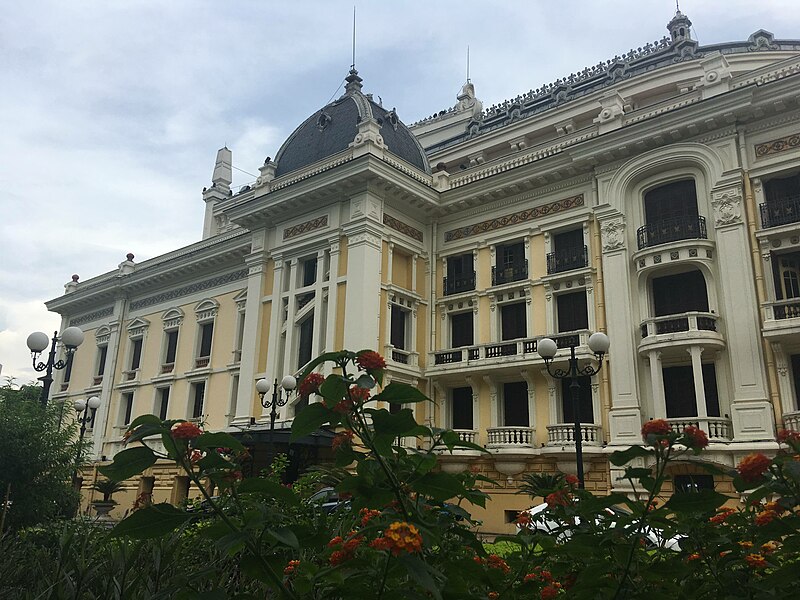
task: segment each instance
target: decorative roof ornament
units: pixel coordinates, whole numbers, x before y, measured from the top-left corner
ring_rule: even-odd
[[[692,24],[688,17],[680,11],[678,4],[676,3],[676,13],[672,20],[667,24],[667,28],[670,33],[672,43],[676,44],[682,41],[691,40],[691,26]]]
[[[357,92],[360,92],[362,88],[362,83],[363,79],[358,75],[358,71],[353,66],[349,72],[348,76],[345,79],[346,83],[345,90],[346,94],[351,95]]]

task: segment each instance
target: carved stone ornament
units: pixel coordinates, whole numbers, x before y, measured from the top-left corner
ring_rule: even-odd
[[[712,201],[712,205],[714,210],[715,224],[718,227],[738,224],[742,222],[741,210],[742,200],[741,190],[737,189],[729,189],[724,191],[713,194]]]
[[[605,221],[601,226],[602,242],[603,252],[615,251],[624,247],[624,237],[625,223],[620,219]]]

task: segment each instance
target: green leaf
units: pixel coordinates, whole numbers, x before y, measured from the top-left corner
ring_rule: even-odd
[[[732,498],[711,490],[703,489],[696,492],[677,493],[672,495],[670,499],[666,502],[665,507],[675,512],[691,513],[692,512],[712,512]]]
[[[324,353],[316,358],[306,365],[306,366],[297,378],[298,383],[302,381],[307,376],[319,365],[328,361],[337,362],[346,357],[352,355],[352,353],[345,351],[339,351],[337,352],[332,352]]]
[[[636,458],[651,456],[654,452],[652,450],[648,450],[642,446],[634,445],[623,451],[615,451],[610,455],[609,460],[614,466],[622,466],[630,462]]]
[[[237,492],[241,494],[254,493],[266,495],[272,498],[280,500],[291,505],[299,505],[299,499],[292,490],[272,480],[260,478],[248,478],[241,482],[237,488]]]
[[[274,529],[267,529],[267,533],[272,537],[279,542],[296,550],[299,549],[299,542],[294,532],[289,527],[281,527]]]
[[[357,386],[367,389],[373,389],[376,384],[375,380],[368,374],[362,374],[355,382]]]
[[[143,508],[132,513],[112,529],[111,533],[112,537],[126,537],[136,539],[146,539],[160,537],[178,528],[191,519],[191,515],[167,503],[160,503]]]
[[[164,431],[164,427],[159,423],[158,425],[150,424],[141,424],[131,431],[130,435],[127,440],[128,444],[142,440],[146,438],[161,435]]]
[[[197,449],[210,448],[228,448],[235,451],[240,451],[244,449],[243,444],[230,434],[223,432],[210,433],[208,432],[202,434],[192,442],[192,447]]]
[[[397,382],[393,382],[386,386],[380,393],[373,397],[373,400],[388,402],[394,404],[416,403],[429,400],[418,388],[407,384]]]
[[[416,556],[400,556],[398,560],[406,569],[411,577],[411,580],[416,582],[422,587],[429,592],[432,597],[441,600],[442,596],[434,577],[441,574]]]
[[[162,420],[156,416],[152,414],[146,414],[138,417],[133,420],[128,426],[128,431],[130,431],[141,425],[155,425],[161,427],[163,424]]]
[[[326,424],[334,425],[338,424],[341,416],[325,407],[323,403],[312,403],[301,411],[298,412],[294,418],[292,425],[291,439],[294,440],[310,434]]]
[[[323,382],[320,387],[319,394],[324,397],[328,404],[332,405],[339,402],[347,396],[348,383],[342,376],[335,374],[330,374]]]
[[[98,467],[99,472],[110,479],[116,481],[122,481],[139,474],[154,464],[157,459],[152,450],[146,447],[142,446],[133,448],[126,449],[118,453],[114,457],[113,462],[109,465]]]
[[[629,467],[625,469],[625,476],[631,478],[635,479],[648,478],[652,478],[652,470],[649,468],[645,468]]]
[[[367,409],[366,412],[372,415],[374,429],[377,434],[386,434],[395,437],[408,435],[419,426],[414,418],[412,409],[402,409],[394,414],[384,409]]]
[[[419,493],[428,496],[434,501],[444,501],[464,493],[465,489],[459,479],[452,475],[442,472],[429,472],[412,484],[412,488]]]

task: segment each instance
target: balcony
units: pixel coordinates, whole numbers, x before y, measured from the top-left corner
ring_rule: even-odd
[[[705,218],[701,216],[678,216],[649,223],[637,229],[637,241],[639,250],[680,240],[693,239],[707,239],[707,234]]]
[[[505,426],[501,427],[495,427],[487,429],[488,439],[487,449],[500,450],[532,449],[535,445],[534,436],[534,429],[530,427],[518,426]]]
[[[443,278],[443,285],[444,295],[452,295],[475,290],[476,282],[476,275],[474,271],[470,273],[448,276]]]
[[[207,357],[197,357],[195,360],[195,367],[196,369],[205,368],[209,366],[210,361],[210,357],[206,356]]]
[[[131,369],[133,370],[123,371],[122,375],[124,376],[122,377],[123,381],[132,381],[136,379],[138,373],[138,369],[133,369]]]
[[[731,440],[731,432],[732,426],[730,420],[726,418],[712,417],[701,418],[691,417],[683,418],[670,418],[666,419],[674,432],[680,433],[688,426],[693,426],[705,431],[710,441],[720,441],[727,442]]]
[[[587,246],[580,247],[568,248],[549,253],[547,255],[547,274],[556,274],[582,268],[588,266],[588,250]]]
[[[93,376],[92,385],[94,386],[98,386],[102,384],[103,379],[103,375]]]
[[[547,446],[557,446],[574,445],[574,424],[566,423],[560,423],[547,426],[548,434]],[[593,446],[601,446],[603,442],[600,425],[581,423],[580,425],[582,445]]]
[[[171,363],[165,363],[161,365],[161,369],[160,371],[161,375],[171,373],[173,372],[175,367],[175,363],[173,362],[169,362]]]
[[[713,313],[693,311],[684,313],[649,318],[642,322],[640,327],[642,340],[639,345],[639,352],[644,353],[650,350],[659,349],[677,345],[701,345],[720,348],[724,346],[724,340],[718,329],[718,316]]]
[[[528,276],[528,262],[526,259],[525,261],[499,268],[494,266],[492,268],[492,285],[500,285],[526,279]]]
[[[510,356],[521,356],[536,357],[537,339],[527,339],[495,343],[485,344],[449,350],[445,350],[432,353],[432,365],[447,365],[457,363],[467,363],[489,359],[499,359]]]
[[[760,204],[762,228],[768,228],[800,222],[800,195],[767,202]]]
[[[800,432],[800,411],[795,411],[797,412],[785,413],[783,414],[783,418],[784,428],[791,431]]]
[[[413,367],[418,367],[418,353],[407,350],[397,348],[391,345],[387,345],[385,349],[384,355],[389,357],[392,362],[402,365]]]

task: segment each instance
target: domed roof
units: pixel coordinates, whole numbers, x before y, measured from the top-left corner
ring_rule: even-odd
[[[374,119],[380,127],[381,136],[389,152],[426,172],[431,172],[424,150],[411,132],[398,118],[394,110],[388,111],[361,92],[361,79],[353,68],[348,75],[345,94],[312,115],[301,124],[282,145],[276,157],[276,177],[302,168],[347,149],[358,133],[358,124],[365,119]]]

